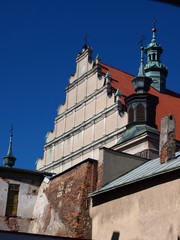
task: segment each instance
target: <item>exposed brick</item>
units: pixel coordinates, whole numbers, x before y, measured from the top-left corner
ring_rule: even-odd
[[[167,162],[169,160],[174,158],[175,157],[176,145],[175,135],[175,131],[172,131],[168,133],[168,139],[167,143],[165,143],[161,150],[160,157],[160,162],[163,163]]]
[[[103,172],[103,165],[102,163],[99,167],[98,165],[98,176],[97,185],[97,189],[100,189],[102,186]]]
[[[49,187],[44,191],[47,197],[51,208],[53,208],[58,214],[65,227],[64,229],[59,229],[57,235],[69,237],[80,238],[91,238],[91,234],[92,222],[89,214],[90,200],[87,195],[96,189],[97,177],[97,162],[93,160],[89,160],[81,163],[72,169],[58,176],[51,180]],[[47,221],[46,227],[48,227],[49,215],[47,214],[46,222]]]
[[[17,217],[4,217],[4,221],[7,225],[8,229],[11,231],[24,232],[28,232],[29,224],[31,223],[32,219]]]

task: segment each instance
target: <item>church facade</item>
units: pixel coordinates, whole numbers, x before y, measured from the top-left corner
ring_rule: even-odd
[[[99,56],[92,60],[92,49],[85,44],[82,49],[82,52],[77,55],[76,62],[76,69],[75,74],[70,77],[69,84],[66,89],[66,98],[65,103],[60,105],[54,123],[54,130],[49,132],[46,137],[46,142],[44,148],[44,156],[37,161],[36,166],[37,170],[60,173],[88,158],[99,160],[99,147],[106,147],[111,148],[151,159],[159,155],[159,135],[158,131],[151,133],[147,130],[142,140],[119,142],[122,135],[127,129],[129,108],[128,110],[124,99],[135,92],[132,83],[133,76],[115,68],[111,67],[106,64],[102,63]],[[144,49],[148,59],[144,69],[146,76],[152,78],[152,86],[149,93],[158,98],[157,109],[150,113],[155,117],[155,126],[152,127],[160,131],[160,121],[162,117],[170,113],[174,114],[177,122],[177,128],[180,129],[179,124],[179,116],[176,110],[180,107],[179,96],[166,89],[166,79],[168,72],[166,67],[161,62],[162,47],[156,43],[156,30],[154,27],[151,43]],[[138,105],[134,103],[133,108],[129,110],[134,112],[134,118]],[[177,132],[177,140],[180,140],[180,131]],[[146,122],[145,117],[139,121]]]
[[[33,234],[40,234],[83,239],[158,239],[173,239],[178,237],[179,214],[179,177],[180,165],[179,161],[180,135],[180,113],[176,110],[180,108],[180,95],[167,89],[166,85],[167,69],[161,62],[162,47],[156,42],[156,29],[152,28],[152,39],[145,49],[141,45],[141,55],[139,71],[136,77],[101,62],[100,57],[92,58],[92,48],[85,44],[76,58],[76,73],[70,77],[69,84],[66,89],[66,99],[64,104],[60,105],[54,123],[54,130],[47,133],[43,157],[36,162],[36,171],[30,172],[25,176],[26,171],[12,169],[15,159],[11,151],[11,138],[8,154],[3,158],[5,166],[1,168],[0,177],[0,194],[3,205],[0,209],[0,230],[17,231],[23,231]],[[17,186],[18,194],[12,196],[11,201],[15,213],[7,215],[8,211],[8,191],[13,183]],[[30,211],[21,207],[22,199],[32,205]],[[144,51],[147,56],[147,61],[144,65]],[[38,184],[33,181],[34,175],[38,178]],[[173,215],[177,218],[173,220],[168,216]],[[19,227],[27,225],[26,229]],[[16,229],[12,224],[16,222]]]

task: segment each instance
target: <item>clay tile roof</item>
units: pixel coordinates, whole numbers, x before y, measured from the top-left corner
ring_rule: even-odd
[[[158,97],[159,97],[159,104],[157,105],[156,114],[156,123],[158,127],[158,130],[160,130],[160,126],[161,118],[169,114],[170,112],[175,117],[176,123],[176,139],[180,141],[180,94],[173,92],[169,90],[166,91],[166,94],[161,93],[151,87],[149,93]],[[126,97],[134,93],[135,93],[131,80],[135,77],[132,75],[127,73],[103,63],[101,63],[102,70],[102,74],[104,75],[109,71],[112,78],[111,81],[112,89],[114,93],[119,87],[123,97]],[[124,99],[122,99],[122,100],[124,104]]]

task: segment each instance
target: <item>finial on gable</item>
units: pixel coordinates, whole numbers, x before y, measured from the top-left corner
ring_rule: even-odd
[[[115,98],[116,103],[117,101],[118,111],[119,115],[122,117],[124,114],[123,108],[121,100],[122,93],[121,93],[119,88],[118,88],[114,96]]]
[[[111,76],[109,71],[108,70],[105,76],[105,79],[111,80]]]
[[[88,37],[87,33],[85,33],[84,41],[83,50],[86,51],[84,50],[88,49],[88,45],[87,41]]]
[[[112,96],[111,81],[111,76],[109,71],[108,71],[105,76],[104,79],[104,85],[107,85],[107,93],[108,97],[111,97]]]
[[[95,59],[95,63],[97,64],[101,62],[101,58],[100,57],[98,53]]]

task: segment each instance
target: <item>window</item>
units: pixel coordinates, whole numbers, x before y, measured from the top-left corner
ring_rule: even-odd
[[[9,184],[8,195],[7,201],[6,212],[6,216],[17,216],[18,199],[19,189],[19,185],[15,184]]]
[[[144,107],[141,103],[137,106],[136,113],[136,120],[137,122],[141,122],[145,121],[145,114]]]
[[[132,106],[129,108],[129,121],[128,122],[129,124],[133,122],[134,120],[134,110]]]

